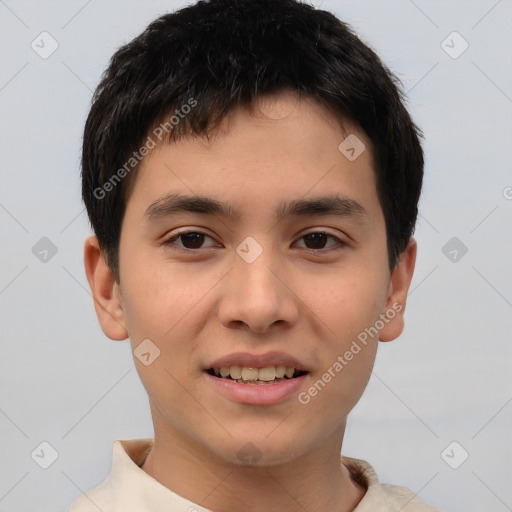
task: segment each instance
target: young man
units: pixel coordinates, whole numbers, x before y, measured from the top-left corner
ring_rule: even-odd
[[[380,484],[369,462],[340,456],[347,416],[362,395],[370,376],[379,340],[391,341],[402,333],[404,308],[417,254],[413,234],[423,174],[423,156],[417,130],[404,107],[394,79],[375,54],[332,14],[292,0],[211,0],[162,17],[114,55],[97,90],[85,128],[82,165],[83,195],[95,234],[85,243],[85,267],[102,330],[112,340],[130,339],[137,371],[148,394],[154,427],[154,438],[114,442],[112,472],[105,482],[76,499],[70,512],[219,511],[435,511],[406,488]]]

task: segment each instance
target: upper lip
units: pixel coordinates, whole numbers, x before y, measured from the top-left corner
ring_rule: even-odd
[[[304,371],[310,371],[298,359],[288,354],[281,352],[274,351],[261,354],[253,354],[246,352],[233,353],[217,359],[210,364],[206,369],[236,366],[256,368],[261,368],[275,366],[293,367],[297,370]]]

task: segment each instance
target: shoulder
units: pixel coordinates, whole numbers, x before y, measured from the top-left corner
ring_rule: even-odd
[[[443,512],[439,509],[428,505],[407,487],[385,484],[380,482],[374,469],[367,461],[363,460],[346,457],[342,457],[342,462],[349,470],[354,481],[367,490],[354,512],[371,512],[375,511],[384,512]]]
[[[140,470],[139,466],[144,460],[153,443],[153,438],[144,438],[129,440],[117,440],[113,442],[112,451],[112,465],[110,473],[102,483],[83,493],[71,503],[68,512],[92,512],[116,510],[126,502],[137,496],[137,491],[141,485],[147,485],[148,476]]]
[[[395,509],[404,512],[442,512],[440,509],[429,505],[422,500],[414,493],[406,487],[387,484],[381,484],[381,488],[391,504],[400,508]]]
[[[98,512],[98,510],[108,510],[113,504],[110,498],[112,490],[108,477],[103,483],[82,494],[72,502],[67,512]]]

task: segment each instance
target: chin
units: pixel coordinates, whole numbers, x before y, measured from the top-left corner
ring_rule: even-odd
[[[248,437],[246,434],[237,438],[235,435],[222,448],[218,443],[212,451],[232,465],[243,467],[266,467],[282,465],[290,462],[304,452],[304,443],[295,439],[293,443],[290,443],[290,437],[285,438],[276,434]]]

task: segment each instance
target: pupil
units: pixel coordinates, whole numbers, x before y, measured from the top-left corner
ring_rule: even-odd
[[[188,233],[181,235],[183,238],[183,242],[185,246],[193,245],[192,246],[194,247],[186,247],[189,248],[199,248],[202,244],[204,235],[200,233]]]
[[[308,239],[314,243],[312,244],[321,244],[322,247],[325,246],[327,235],[324,233],[312,233],[308,235],[305,236],[306,240],[309,240]],[[317,247],[312,247],[315,248],[319,248]]]

